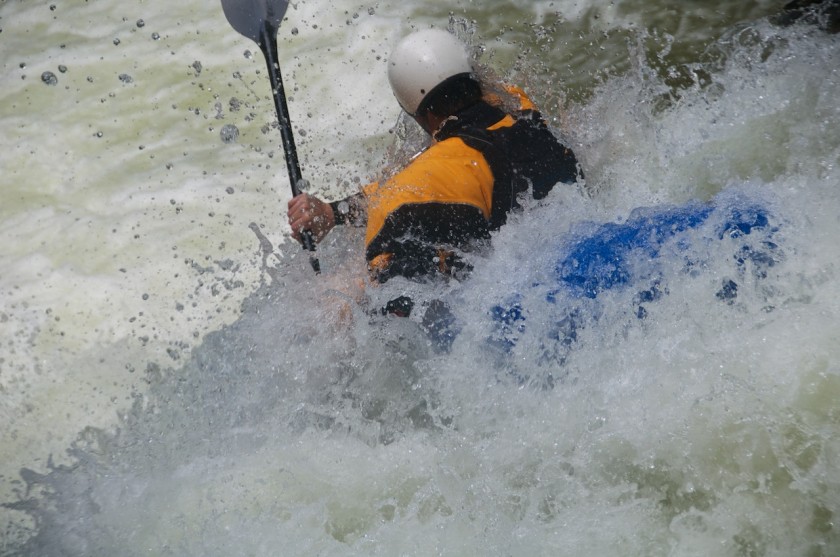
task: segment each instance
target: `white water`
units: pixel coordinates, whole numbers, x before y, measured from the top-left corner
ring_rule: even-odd
[[[342,315],[339,293],[363,276],[358,231],[334,235],[319,251],[327,275],[315,280],[297,246],[282,244],[271,281],[248,223],[258,222],[272,243],[283,244],[287,184],[276,130],[260,131],[272,118],[262,59],[255,46],[234,35],[217,6],[77,1],[69,4],[0,4],[3,75],[0,306],[0,458],[4,501],[30,500],[2,513],[0,554],[65,555],[396,555],[837,555],[840,359],[838,317],[838,162],[840,151],[837,39],[810,28],[779,29],[757,19],[779,7],[770,2],[669,15],[649,6],[544,2],[510,6],[458,4],[454,12],[476,18],[496,71],[528,84],[582,159],[590,194],[561,190],[501,231],[469,282],[438,292],[453,304],[465,325],[449,356],[435,355],[415,321]],[[669,295],[649,307],[647,320],[633,316],[633,291],[610,293],[600,301],[604,317],[583,329],[563,365],[542,359],[540,350],[562,310],[530,300],[528,328],[510,356],[501,356],[483,344],[492,327],[486,309],[551,270],[558,238],[582,222],[624,220],[635,207],[709,198],[723,189],[763,199],[777,216],[782,257],[763,281],[745,281],[733,306],[715,299],[722,278],[738,273],[728,245],[696,276],[669,270]],[[323,195],[340,196],[375,174],[385,158],[397,112],[383,75],[389,45],[408,28],[403,10],[415,25],[446,22],[449,6],[299,3],[282,27],[281,58],[305,174]],[[678,103],[663,104],[668,64],[676,73],[697,68],[702,86],[682,87]],[[676,62],[664,54],[669,37],[633,33],[647,26],[673,31]],[[548,391],[510,379],[550,375],[560,381]],[[397,281],[367,294],[382,301],[411,284]],[[218,134],[230,122],[241,130],[238,143],[224,144]],[[566,21],[555,33],[526,24],[554,22],[554,10]],[[596,87],[596,69],[620,73]],[[40,82],[44,70],[58,76],[55,87]],[[566,113],[555,104],[565,95],[573,98]],[[27,508],[41,520],[34,532]],[[230,97],[246,105],[233,112]]]

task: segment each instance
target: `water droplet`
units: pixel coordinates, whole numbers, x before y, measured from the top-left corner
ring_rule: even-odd
[[[145,21],[142,19],[138,19],[136,23],[136,26],[139,28],[143,28],[145,25]]]
[[[297,27],[293,27],[291,30],[291,34],[296,36],[297,35],[299,34],[299,31]]]
[[[68,69],[67,66],[64,65],[60,65],[59,64],[58,69],[61,73],[66,73]]]
[[[115,46],[119,46],[121,42],[119,38],[114,38],[113,43]]]
[[[52,86],[57,85],[58,81],[56,75],[48,71],[44,71],[41,76],[41,80],[46,84]]]
[[[253,58],[253,54],[251,50],[245,50],[244,53],[244,57],[249,60]]]
[[[239,130],[235,125],[231,124],[227,124],[220,130],[220,135],[222,142],[228,144],[236,142],[239,136]]]
[[[102,138],[104,134],[100,131],[99,131],[94,134],[96,138]]]
[[[20,69],[24,69],[26,68],[26,64],[25,62],[21,62],[19,65]]]
[[[51,4],[53,5],[49,5],[51,6],[49,7],[51,11],[55,11],[57,7],[55,4]]]
[[[229,194],[233,194],[235,190],[234,189],[233,187],[229,186],[226,189],[226,193]]]
[[[160,39],[160,37],[159,33],[155,32],[153,32],[151,36],[152,39],[156,41]]]
[[[126,74],[120,74],[119,77],[120,81],[127,84],[133,82],[133,78],[130,75]]]

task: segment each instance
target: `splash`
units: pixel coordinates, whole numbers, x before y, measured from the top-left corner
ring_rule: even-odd
[[[2,551],[12,555],[216,555],[220,554],[383,555],[414,553],[473,555],[833,555],[839,550],[840,486],[833,466],[838,450],[836,401],[840,393],[837,284],[838,122],[836,42],[805,27],[782,30],[761,22],[728,33],[695,68],[709,79],[668,84],[643,48],[631,72],[605,81],[586,102],[571,108],[568,131],[588,173],[586,188],[557,190],[546,201],[529,206],[494,237],[494,251],[474,255],[475,273],[465,281],[431,287],[395,280],[358,298],[351,287],[364,273],[352,255],[361,249],[357,231],[331,239],[320,251],[327,275],[316,287],[298,245],[274,245],[260,232],[264,283],[245,299],[238,318],[204,337],[199,347],[166,365],[151,362],[135,365],[144,382],[114,427],[84,429],[61,462],[22,471],[11,508],[25,517],[4,535]],[[697,221],[675,217],[653,254],[640,246],[617,255],[605,241],[602,253],[621,260],[620,273],[577,286],[573,278],[581,244],[601,231],[649,221],[665,207],[704,207],[711,199],[718,208]],[[462,325],[446,354],[435,349],[419,318],[400,319],[369,315],[372,307],[406,293],[423,305],[442,298]],[[726,227],[732,210],[746,199],[767,210],[767,224]],[[660,238],[660,229],[643,227],[646,240]],[[517,292],[519,309],[506,305],[493,312]]]

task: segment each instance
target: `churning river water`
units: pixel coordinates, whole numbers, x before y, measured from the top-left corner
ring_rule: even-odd
[[[486,70],[525,88],[580,159],[587,181],[527,207],[493,238],[493,250],[475,255],[473,276],[444,285],[421,286],[397,280],[353,297],[365,277],[360,229],[335,230],[318,250],[324,273],[316,278],[284,222],[289,186],[260,49],[231,30],[217,1],[0,0],[0,556],[179,555],[835,556],[840,554],[840,38],[811,17],[782,22],[779,0],[640,0],[296,2],[290,6],[279,36],[280,61],[304,174],[312,192],[332,200],[349,194],[400,159],[412,143],[386,82],[385,63],[393,43],[414,27],[450,27],[471,43]],[[736,256],[740,246],[690,229],[681,240],[698,264],[687,273],[680,256],[661,254],[654,289],[618,288],[570,309],[548,286],[559,251],[597,227],[694,200],[726,206],[742,198],[761,204],[773,218],[764,258]],[[436,350],[417,320],[370,316],[369,308],[405,292],[447,300],[461,328],[449,351]],[[491,309],[515,299],[525,317],[501,323]]]

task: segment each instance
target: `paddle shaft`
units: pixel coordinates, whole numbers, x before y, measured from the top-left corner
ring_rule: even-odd
[[[287,168],[293,194],[297,195],[301,193],[298,184],[302,179],[302,174],[299,165],[283,83],[278,61],[278,52],[274,33],[267,22],[261,33],[260,47],[263,47],[263,51],[266,62],[270,80],[273,88],[273,97],[278,119],[284,149]]]
[[[264,21],[261,30],[259,44],[265,58],[270,80],[272,87],[272,94],[277,114],[284,151],[288,174],[293,195],[297,196],[301,193],[300,186],[303,180],[300,168],[287,104],[278,59],[278,51],[276,41],[277,29],[272,27],[268,21]],[[303,247],[311,252],[315,252],[315,243],[310,230],[303,230],[301,234]],[[320,264],[313,254],[309,260],[316,273],[320,273]]]

